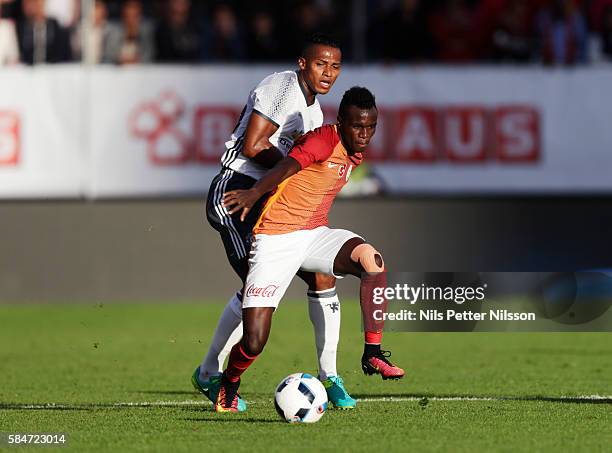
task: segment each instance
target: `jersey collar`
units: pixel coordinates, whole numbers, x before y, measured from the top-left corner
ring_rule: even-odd
[[[300,81],[300,74],[301,70],[299,68],[297,71],[296,69],[297,81],[298,85],[304,97],[305,102],[307,106],[308,107],[309,107],[315,103],[316,99],[316,93],[314,93],[313,101],[311,105],[308,102],[307,93],[304,89],[301,82]]]

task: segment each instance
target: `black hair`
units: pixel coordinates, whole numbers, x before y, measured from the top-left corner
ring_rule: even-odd
[[[375,96],[366,88],[357,86],[354,86],[345,92],[340,103],[338,113],[339,117],[344,118],[350,106],[355,106],[361,109],[368,109],[376,108]]]
[[[311,35],[305,40],[301,51],[301,55],[304,56],[307,52],[309,48],[315,45],[320,45],[340,49],[338,42],[334,40],[331,36],[320,33],[316,33]]]

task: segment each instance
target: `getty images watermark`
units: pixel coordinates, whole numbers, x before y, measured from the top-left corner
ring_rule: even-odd
[[[391,273],[371,275],[362,279],[361,296],[364,326],[369,329],[383,329],[387,331],[612,331],[612,273],[605,271],[533,273],[480,273],[418,272]]]

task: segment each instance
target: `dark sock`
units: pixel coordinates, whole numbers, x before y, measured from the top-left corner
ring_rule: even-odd
[[[376,355],[380,353],[380,344],[371,344],[365,343],[364,346],[364,355],[367,357],[371,357]]]

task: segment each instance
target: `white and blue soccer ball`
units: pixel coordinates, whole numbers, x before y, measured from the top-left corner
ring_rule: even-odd
[[[275,407],[280,417],[284,420],[290,423],[313,423],[318,421],[326,411],[328,403],[328,399],[326,391],[323,385],[318,379],[307,373],[294,373],[283,379],[277,387],[275,394]]]

